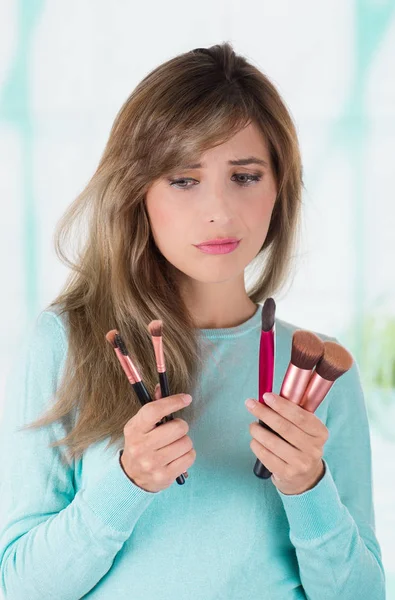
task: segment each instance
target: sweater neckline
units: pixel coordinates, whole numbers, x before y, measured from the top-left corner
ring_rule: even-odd
[[[236,326],[227,328],[198,328],[197,331],[202,336],[209,339],[226,338],[232,338],[237,337],[261,326],[261,312],[262,306],[261,304],[257,304],[256,312],[248,319],[242,323]]]

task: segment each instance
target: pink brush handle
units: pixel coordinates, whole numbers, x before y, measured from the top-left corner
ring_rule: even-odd
[[[259,390],[258,401],[264,404],[263,395],[265,393],[273,391],[275,356],[275,324],[269,332],[261,331],[259,358]]]
[[[263,397],[264,393],[273,391],[275,360],[275,323],[270,331],[261,331],[259,358],[259,386],[258,401],[265,405]],[[257,459],[254,468],[254,474],[261,479],[267,479],[271,476],[271,472],[267,469],[259,459]],[[260,425],[275,433],[270,427],[260,420],[259,421]]]

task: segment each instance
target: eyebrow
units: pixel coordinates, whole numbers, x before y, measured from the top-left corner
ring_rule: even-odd
[[[229,160],[227,164],[232,165],[242,166],[252,164],[256,164],[268,167],[268,163],[262,159],[252,156],[248,157],[235,160]],[[186,169],[191,169],[204,168],[201,163],[191,164],[180,167],[185,170]]]

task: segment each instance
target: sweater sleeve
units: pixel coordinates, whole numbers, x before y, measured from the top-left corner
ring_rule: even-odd
[[[76,600],[88,593],[110,569],[116,555],[132,532],[140,516],[158,494],[142,490],[128,478],[119,462],[119,450],[108,462],[98,480],[75,492],[74,461],[65,460],[61,455],[60,447],[50,448],[49,444],[65,435],[65,431],[59,422],[43,428],[19,431],[21,427],[42,415],[55,393],[66,350],[65,329],[56,314],[44,310],[34,325],[23,350],[7,376],[5,401],[2,407],[0,446],[0,587],[5,599],[20,600],[43,600],[55,598],[59,600]]]
[[[308,600],[373,600],[385,600],[385,578],[380,547],[375,534],[375,520],[372,493],[372,473],[370,435],[366,407],[358,367],[355,361],[352,368],[336,381],[324,401],[328,402],[327,425],[329,436],[324,448],[323,458],[325,474],[315,487],[299,495],[286,495],[279,491],[290,524],[290,539],[295,548],[299,566],[301,581]]]

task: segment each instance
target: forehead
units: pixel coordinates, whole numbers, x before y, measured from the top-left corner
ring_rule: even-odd
[[[270,163],[270,158],[266,141],[264,136],[260,129],[253,124],[251,124],[239,131],[226,141],[206,150],[198,157],[182,163],[181,168],[186,169],[206,168],[208,160],[224,159],[227,165],[243,165],[256,164],[264,167],[268,167]]]

